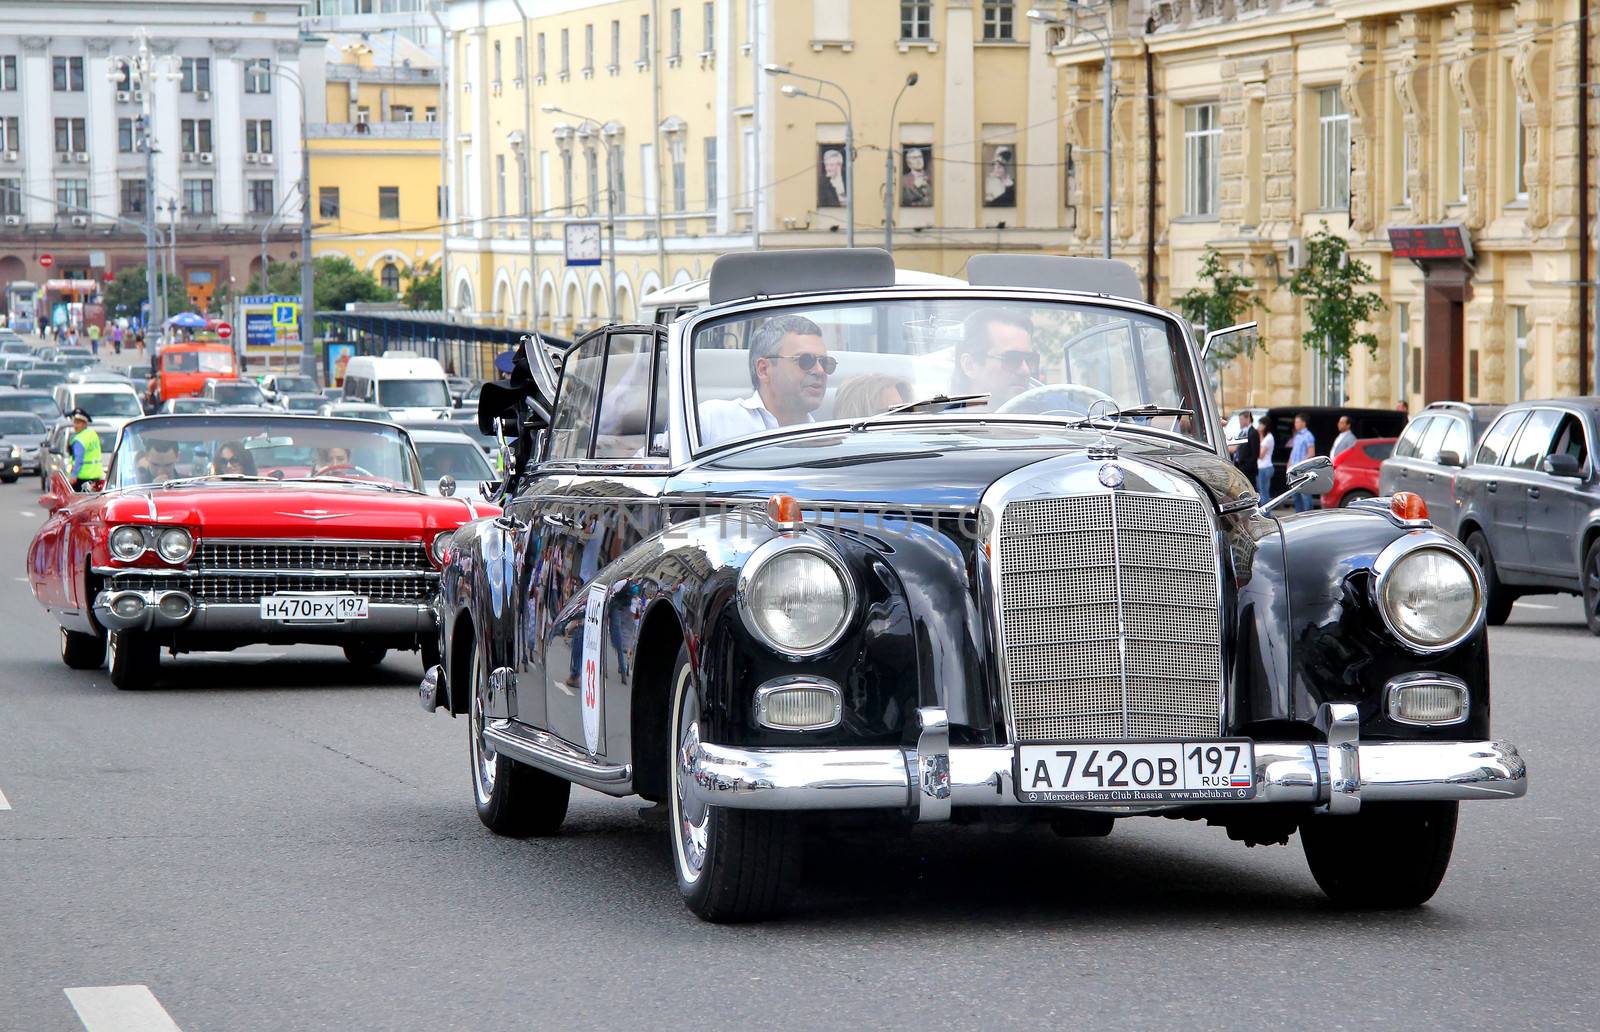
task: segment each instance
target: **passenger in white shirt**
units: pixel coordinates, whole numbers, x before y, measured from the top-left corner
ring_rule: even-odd
[[[779,427],[810,421],[825,397],[829,377],[837,367],[837,359],[829,356],[818,325],[801,315],[778,316],[763,324],[753,335],[749,353],[750,377],[756,392],[745,398],[734,400],[712,399],[698,405],[701,444],[709,445]]]

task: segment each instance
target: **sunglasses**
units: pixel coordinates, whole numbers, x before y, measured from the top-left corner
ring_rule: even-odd
[[[218,464],[222,465],[243,466],[243,461],[240,457],[233,455],[224,455],[219,457]]]
[[[832,356],[819,356],[810,352],[797,355],[778,355],[777,358],[794,361],[802,372],[811,373],[819,364],[824,374],[831,375],[836,371],[838,364],[837,359]]]
[[[1010,350],[997,354],[990,354],[989,357],[999,362],[1003,369],[1013,373],[1021,371],[1025,367],[1030,372],[1036,372],[1040,366],[1041,356],[1035,351]]]

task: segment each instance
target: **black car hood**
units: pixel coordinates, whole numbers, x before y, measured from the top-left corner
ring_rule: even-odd
[[[716,454],[671,479],[669,494],[694,497],[759,497],[782,492],[809,503],[886,504],[911,508],[976,507],[988,486],[1009,473],[1035,462],[1084,451],[1102,438],[1099,431],[1044,424],[928,420],[923,423],[876,426],[855,432],[834,428],[761,440]],[[1219,506],[1254,494],[1254,486],[1231,464],[1199,444],[1187,444],[1146,433],[1127,431],[1109,435],[1123,456],[1160,465],[1196,481]]]

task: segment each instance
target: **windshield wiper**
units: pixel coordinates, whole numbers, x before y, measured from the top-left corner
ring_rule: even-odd
[[[275,478],[257,475],[229,473],[230,474],[213,474],[193,476],[168,480],[152,486],[158,486],[164,488],[174,487],[209,481],[262,481],[275,480]]]
[[[1106,412],[1103,411],[1086,416],[1074,424],[1074,428],[1082,428],[1093,425],[1096,421],[1101,419],[1118,420],[1129,418],[1143,418],[1167,416],[1180,417],[1185,416],[1194,417],[1194,410],[1186,408],[1148,404]]]
[[[287,478],[285,482],[309,482],[330,483],[374,487],[388,491],[412,494],[422,493],[416,489],[382,481],[323,475],[319,476]]]
[[[851,432],[860,430],[870,423],[893,415],[920,410],[937,411],[983,403],[989,400],[990,393],[973,393],[961,395],[950,395],[940,394],[891,407],[884,411],[862,419],[852,425]]]

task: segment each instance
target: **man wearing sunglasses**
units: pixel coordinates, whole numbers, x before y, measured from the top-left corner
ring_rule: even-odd
[[[159,439],[145,441],[143,450],[135,464],[136,476],[139,483],[148,484],[161,484],[176,477],[179,455],[176,443]]]
[[[1037,383],[1041,357],[1032,344],[1032,323],[1026,314],[1005,308],[991,307],[978,310],[965,320],[963,340],[957,347],[955,373],[951,394],[985,393],[990,395],[987,408],[994,409]]]
[[[837,360],[828,354],[819,326],[803,316],[791,315],[772,318],[753,333],[749,355],[750,377],[756,392],[746,398],[735,400],[710,399],[699,406],[701,443],[710,444],[810,420],[825,398],[829,376],[837,369]]]

